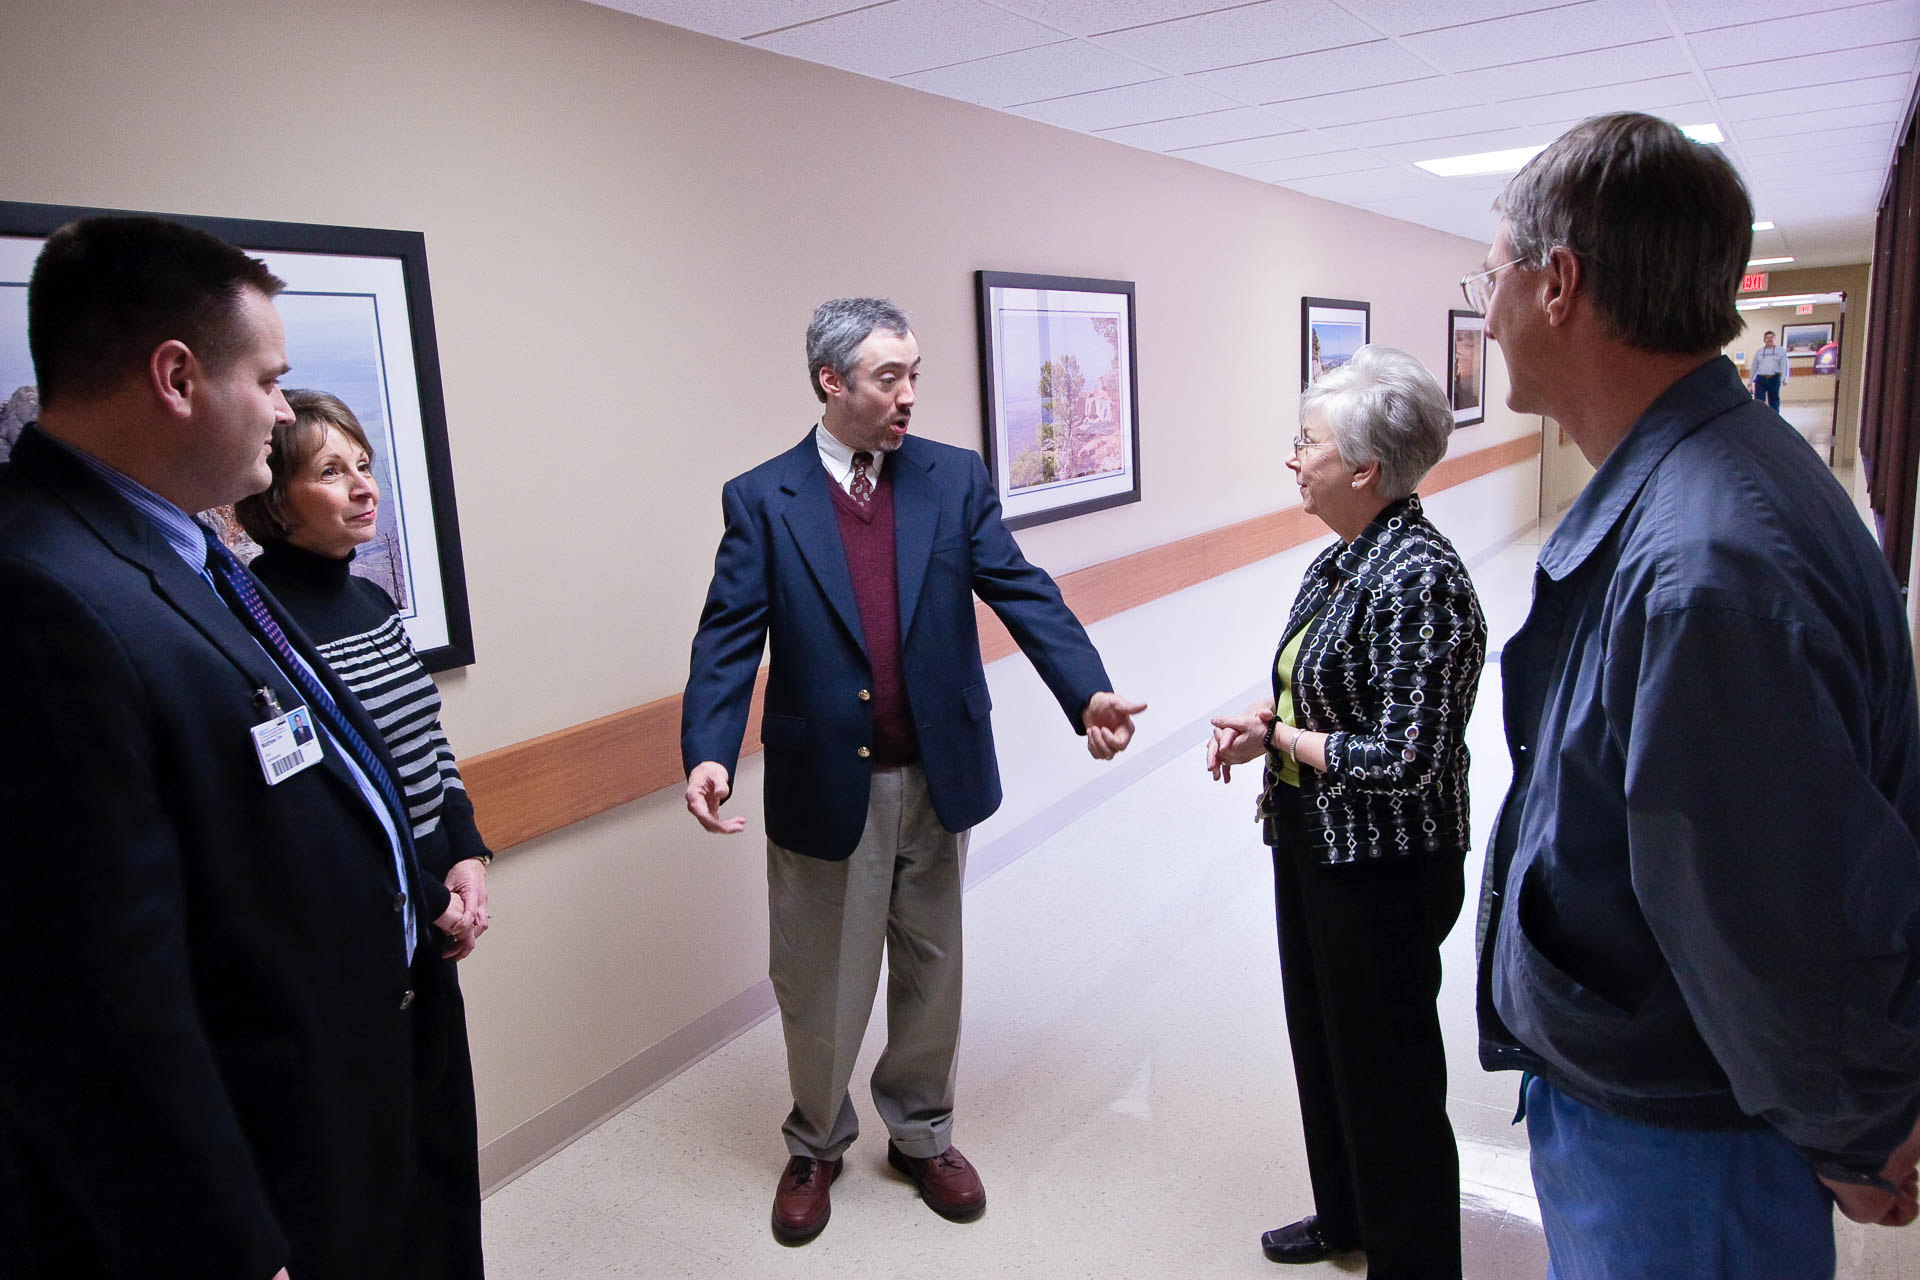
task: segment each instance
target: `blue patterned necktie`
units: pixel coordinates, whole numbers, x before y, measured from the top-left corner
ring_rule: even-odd
[[[337,740],[345,745],[387,804],[410,865],[414,859],[408,813],[390,775],[317,678],[297,656],[283,630],[271,614],[246,570],[211,530],[202,529],[208,543],[207,567],[227,602],[278,660],[278,665]]]

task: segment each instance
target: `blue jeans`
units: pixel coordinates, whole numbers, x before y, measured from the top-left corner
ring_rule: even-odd
[[[1764,401],[1774,412],[1779,412],[1782,375],[1774,375],[1759,375],[1754,378],[1754,399]]]
[[[1833,1280],[1836,1263],[1831,1198],[1801,1155],[1773,1130],[1699,1131],[1658,1128],[1585,1106],[1537,1078],[1529,1080],[1524,1097],[1532,1170],[1549,1249],[1548,1280],[1739,1280]]]

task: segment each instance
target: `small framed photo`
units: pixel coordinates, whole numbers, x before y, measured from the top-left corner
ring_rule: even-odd
[[[1303,389],[1313,385],[1322,375],[1350,361],[1359,348],[1370,341],[1370,304],[1363,301],[1302,297],[1301,360]]]
[[[350,406],[374,445],[374,471],[382,493],[375,537],[356,554],[352,572],[375,581],[394,599],[413,645],[430,672],[472,664],[474,652],[423,236],[417,232],[167,214],[154,215],[209,232],[261,259],[287,286],[274,302],[284,324],[290,369],[283,386],[329,391]],[[25,424],[38,418],[38,403],[26,334],[28,277],[46,237],[73,219],[129,211],[0,201],[0,462]],[[227,507],[203,514],[243,560],[257,552]]]
[[[1448,324],[1448,392],[1456,428],[1481,423],[1485,419],[1484,378],[1486,350],[1485,317],[1477,312],[1451,309]]]
[[[1018,529],[1141,500],[1133,282],[982,271],[976,273],[986,458],[1010,529]]]
[[[1823,347],[1833,343],[1834,325],[1830,322],[1787,324],[1782,325],[1781,344],[1790,357],[1798,356],[1815,357]]]

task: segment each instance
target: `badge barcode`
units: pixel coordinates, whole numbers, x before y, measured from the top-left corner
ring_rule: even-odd
[[[274,761],[270,767],[273,774],[277,777],[283,776],[300,765],[302,761],[301,755],[297,755]]]

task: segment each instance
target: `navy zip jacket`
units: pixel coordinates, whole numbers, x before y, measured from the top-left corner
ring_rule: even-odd
[[[1540,554],[1530,617],[1503,652],[1504,713],[1515,778],[1495,828],[1482,907],[1479,1004],[1483,1066],[1528,1069],[1589,1106],[1674,1128],[1771,1125],[1828,1176],[1866,1180],[1912,1129],[1920,1104],[1920,729],[1911,646],[1899,591],[1861,519],[1812,449],[1775,414],[1750,398],[1729,361],[1717,357],[1668,388],[1606,460]]]

